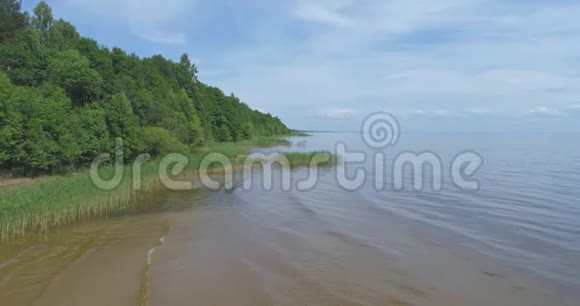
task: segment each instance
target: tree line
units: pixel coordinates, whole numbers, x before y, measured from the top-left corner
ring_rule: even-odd
[[[252,109],[233,95],[226,95],[218,88],[206,85],[197,79],[198,70],[185,53],[177,63],[158,55],[148,58],[141,58],[117,48],[110,49],[89,38],[82,37],[70,22],[54,18],[51,9],[45,1],[41,1],[31,14],[21,11],[21,0],[0,0],[0,169],[31,175],[64,172],[87,165],[100,153],[113,151],[116,137],[124,140],[124,154],[128,159],[146,151],[154,155],[170,152],[187,152],[193,147],[216,141],[220,142],[237,141],[260,135],[281,135],[291,132],[278,118]]]

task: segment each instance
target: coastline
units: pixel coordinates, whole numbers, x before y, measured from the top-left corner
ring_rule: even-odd
[[[47,232],[58,227],[96,218],[126,213],[147,208],[139,204],[149,193],[164,188],[158,173],[160,160],[158,159],[142,164],[141,172],[141,190],[134,190],[132,181],[133,175],[132,165],[123,166],[123,176],[120,184],[112,190],[108,191],[97,188],[90,179],[88,169],[65,176],[44,177],[36,180],[18,179],[23,183],[4,186],[0,188],[0,243],[19,238],[29,233]],[[257,137],[250,140],[233,143],[217,143],[196,149],[188,155],[189,164],[183,171],[185,175],[195,177],[202,160],[207,154],[218,153],[228,158],[235,169],[241,169],[249,152],[254,149],[281,146],[291,146],[285,135],[279,137]],[[316,154],[321,152],[299,153],[282,153],[288,159],[290,168],[311,166],[311,162],[317,159]],[[103,177],[112,177],[116,171],[112,165],[99,170]],[[226,173],[222,166],[208,168],[208,174],[218,175]],[[337,159],[330,155],[330,163],[316,165],[323,167],[334,163]]]

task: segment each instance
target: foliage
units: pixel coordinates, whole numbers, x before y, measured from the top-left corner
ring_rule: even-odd
[[[157,155],[164,155],[168,154],[175,153],[187,154],[189,151],[188,147],[182,143],[174,136],[170,132],[163,128],[157,127],[147,127],[144,132],[145,138],[145,143],[147,150],[150,154]]]
[[[14,86],[9,83],[5,76],[0,76],[0,83],[1,89],[0,94],[1,107],[3,115],[6,119],[2,121],[0,132],[3,151],[0,161],[3,166],[9,166],[27,174],[35,174],[52,170],[58,172],[62,171],[73,164],[76,156],[80,153],[69,120],[72,110],[70,100],[60,88],[47,84],[35,89]]]
[[[31,26],[43,34],[47,34],[54,21],[54,16],[53,18],[52,10],[47,3],[43,0],[35,7],[34,11],[34,15],[31,20]]]
[[[92,104],[78,109],[72,118],[75,138],[77,139],[80,150],[79,160],[81,164],[89,164],[94,158],[94,157],[104,152],[113,152],[113,141],[110,135],[109,129],[107,124],[106,111],[97,104]]]
[[[89,60],[81,55],[77,50],[66,50],[58,53],[48,60],[48,69],[49,81],[51,81],[65,90],[71,99],[84,103],[95,97],[98,92],[102,82],[100,75],[94,70],[90,68]]]
[[[108,129],[112,137],[121,139],[123,142],[124,156],[130,159],[136,156],[144,149],[143,144],[143,139],[142,130],[139,125],[137,116],[133,112],[129,101],[124,94],[117,94],[104,106]]]
[[[41,1],[30,16],[22,12],[19,0],[0,0],[0,148],[0,169],[31,175],[62,172],[79,167],[86,167],[98,154],[112,152],[115,138],[123,138],[126,161],[142,153],[162,154],[172,150],[182,150],[216,141],[223,142],[246,140],[259,136],[281,135],[290,133],[289,129],[276,117],[253,110],[234,95],[226,95],[220,89],[206,85],[198,80],[198,70],[186,53],[176,63],[159,55],[148,58],[141,58],[117,48],[109,49],[88,38],[81,37],[73,25],[61,19],[55,20],[52,10],[45,1]]]
[[[249,122],[242,124],[241,133],[241,138],[244,139],[248,139],[252,137],[255,133],[255,128],[253,124]]]
[[[26,24],[26,15],[21,12],[21,0],[0,0],[0,43],[10,40],[16,36],[25,28]]]

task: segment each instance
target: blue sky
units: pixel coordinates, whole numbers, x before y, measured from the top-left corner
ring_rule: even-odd
[[[94,38],[106,46],[117,46],[141,56],[160,54],[176,60],[185,51],[200,68],[200,77],[204,82],[221,87],[226,93],[233,92],[252,107],[278,115],[291,127],[302,129],[357,130],[365,116],[375,111],[387,111],[397,116],[405,129],[421,131],[535,131],[539,132],[580,131],[580,2],[576,0],[537,1],[526,0],[244,0],[49,0],[55,15],[73,23],[82,35]],[[23,0],[24,9],[30,10],[38,1]]]

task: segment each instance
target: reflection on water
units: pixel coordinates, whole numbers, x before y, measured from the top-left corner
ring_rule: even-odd
[[[578,205],[580,176],[579,149],[567,135],[416,134],[404,136],[399,146],[385,151],[392,158],[404,150],[437,152],[445,162],[462,150],[475,150],[485,157],[485,164],[476,177],[482,182],[479,192],[461,192],[447,185],[443,191],[375,191],[373,181],[369,181],[359,190],[350,193],[337,186],[333,169],[321,170],[319,184],[309,192],[270,190],[259,189],[261,177],[256,174],[254,189],[212,192],[204,191],[153,194],[148,198],[158,209],[134,215],[118,217],[65,228],[45,236],[35,236],[0,247],[0,301],[5,305],[372,305],[577,305],[579,296],[575,289],[580,288],[580,209]],[[299,138],[293,150],[329,150],[337,140],[347,143],[350,149],[365,150],[359,135],[322,133],[310,138]],[[307,176],[307,170],[293,170],[293,180]]]

